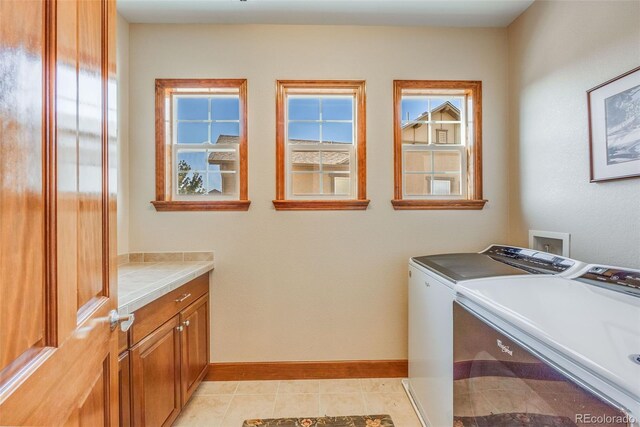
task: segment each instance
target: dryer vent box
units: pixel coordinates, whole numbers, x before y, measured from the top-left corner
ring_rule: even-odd
[[[534,230],[529,230],[529,247],[532,249],[546,252],[566,257],[570,257],[570,234],[566,233]]]

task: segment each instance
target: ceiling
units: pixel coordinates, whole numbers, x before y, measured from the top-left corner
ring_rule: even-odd
[[[464,27],[505,27],[533,3],[533,0],[337,0],[134,0],[118,0],[118,10],[130,23],[204,23],[227,24],[295,24],[318,25],[374,25]]]

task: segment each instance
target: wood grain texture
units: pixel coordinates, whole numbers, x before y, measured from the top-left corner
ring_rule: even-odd
[[[132,400],[132,416],[134,425],[154,427],[159,426],[170,426],[181,410],[180,393],[180,333],[177,329],[180,317],[176,315],[130,350],[131,364]]]
[[[103,230],[103,193],[104,105],[105,95],[103,91],[103,50],[102,29],[103,3],[99,1],[79,1],[78,6],[78,69],[79,73],[78,86],[78,159],[79,165],[78,174],[78,280],[77,305],[79,309],[100,295],[105,295],[103,271]]]
[[[209,292],[209,274],[205,273],[186,284],[176,289],[134,312],[136,319],[129,332],[131,345],[135,345],[160,326],[169,319],[178,314],[199,298]]]
[[[408,360],[361,360],[359,361],[319,361],[297,362],[251,362],[229,363],[211,363],[205,381],[269,380],[323,379],[362,378],[399,378],[408,376]]]
[[[217,210],[230,211],[247,211],[252,203],[248,200],[239,200],[237,201],[151,201],[157,211],[161,212],[176,211],[213,211]]]
[[[39,187],[45,191],[45,204],[32,206],[45,220],[44,227],[34,226],[29,232],[33,237],[44,231],[46,238],[32,249],[44,255],[46,274],[44,278],[47,346],[38,350],[34,358],[23,363],[8,376],[0,380],[0,425],[117,425],[117,335],[112,332],[105,321],[108,312],[116,306],[115,272],[106,254],[113,254],[115,267],[115,246],[110,246],[112,231],[104,230],[108,224],[115,224],[115,204],[100,207],[107,193],[116,194],[105,178],[109,165],[103,153],[115,151],[115,138],[107,139],[105,134],[107,77],[107,61],[114,61],[115,2],[111,0],[65,1],[24,2],[8,1],[0,3],[0,7],[17,7],[11,21],[22,23],[38,15],[30,8],[38,6],[45,11],[39,31],[46,39],[44,64],[33,63],[28,73],[20,72],[30,83],[18,86],[38,89],[38,79],[29,74],[42,69],[44,84],[38,90],[44,110],[38,114],[32,111],[30,120],[42,128],[37,143],[44,155],[34,151],[29,156],[41,159],[37,167],[29,171],[32,177],[41,176]],[[79,317],[79,289],[91,289],[97,283],[101,290],[87,300]],[[83,268],[85,259],[78,249],[95,251],[96,260],[90,268]],[[38,257],[26,258],[29,263],[24,269],[37,270]],[[4,21],[11,16],[0,11],[0,32],[8,27]],[[30,306],[37,306],[40,298],[24,298]],[[24,287],[24,283],[14,282],[13,288]],[[0,176],[9,176],[3,166]],[[76,334],[76,330],[84,330],[86,335]],[[25,188],[20,193],[32,196]],[[8,237],[2,234],[3,246]],[[107,282],[113,288],[105,289]],[[16,263],[14,269],[22,268]]]
[[[218,210],[229,211],[247,211],[251,202],[248,199],[248,168],[247,79],[155,79],[155,139],[156,143],[155,158],[155,184],[156,195],[155,200],[151,202],[157,211],[214,211]],[[172,103],[167,101],[173,94],[175,89],[191,89],[189,88],[211,89],[211,93],[215,93],[215,89],[237,89],[239,97],[239,118],[240,122],[239,131],[239,199],[228,201],[207,200],[197,201],[183,201],[173,200],[172,177],[172,141],[168,139],[168,135],[166,119],[168,113],[165,108]],[[208,92],[193,92],[196,93],[205,94]]]
[[[273,204],[276,210],[366,210],[369,203],[366,197],[366,82],[362,80],[278,80],[276,86],[276,196]],[[328,94],[350,94],[354,96],[356,108],[356,142],[357,180],[357,194],[355,200],[288,200],[286,196],[286,167],[285,114],[287,97],[288,93],[317,95]]]
[[[130,359],[129,352],[126,351],[120,355],[118,361],[118,366],[119,406],[119,427],[129,427],[132,425],[131,421],[131,390]]]
[[[184,328],[181,336],[181,398],[182,406],[185,406],[193,393],[206,374],[209,362],[209,299],[207,294],[196,301],[180,313],[180,320],[181,324]]]
[[[293,210],[297,211],[306,210],[366,210],[370,202],[369,200],[273,200],[273,204],[276,210]]]
[[[394,111],[394,197],[391,202],[395,210],[408,210],[431,209],[440,210],[444,209],[481,210],[487,201],[483,199],[482,179],[483,175],[482,154],[482,81],[419,80],[396,80],[393,83]],[[469,153],[472,163],[468,161],[467,170],[469,186],[468,191],[468,198],[464,200],[438,199],[403,199],[402,152],[402,128],[401,103],[404,90],[424,91],[445,90],[456,90],[472,98],[474,119],[473,128],[473,140],[469,147]]]
[[[45,337],[45,196],[44,189],[47,171],[42,168],[46,160],[45,127],[47,101],[43,96],[45,76],[45,42],[44,37],[45,7],[42,1],[25,2],[1,1],[0,6],[0,64],[3,71],[0,75],[0,251],[0,348],[0,371],[25,352],[35,355],[32,349],[43,346]]]

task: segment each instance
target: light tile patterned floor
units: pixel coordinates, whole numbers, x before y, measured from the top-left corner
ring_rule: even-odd
[[[421,427],[418,419],[399,379],[342,379],[338,380],[256,381],[224,382],[203,382],[196,391],[190,402],[173,426],[241,427],[244,419],[261,418],[306,417],[387,414],[391,415],[396,427]]]

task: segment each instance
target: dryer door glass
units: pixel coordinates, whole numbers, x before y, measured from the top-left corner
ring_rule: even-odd
[[[578,425],[627,426],[630,419],[624,412],[573,382],[557,370],[544,362],[506,336],[478,318],[459,304],[454,302],[454,427],[507,426],[574,426]]]

